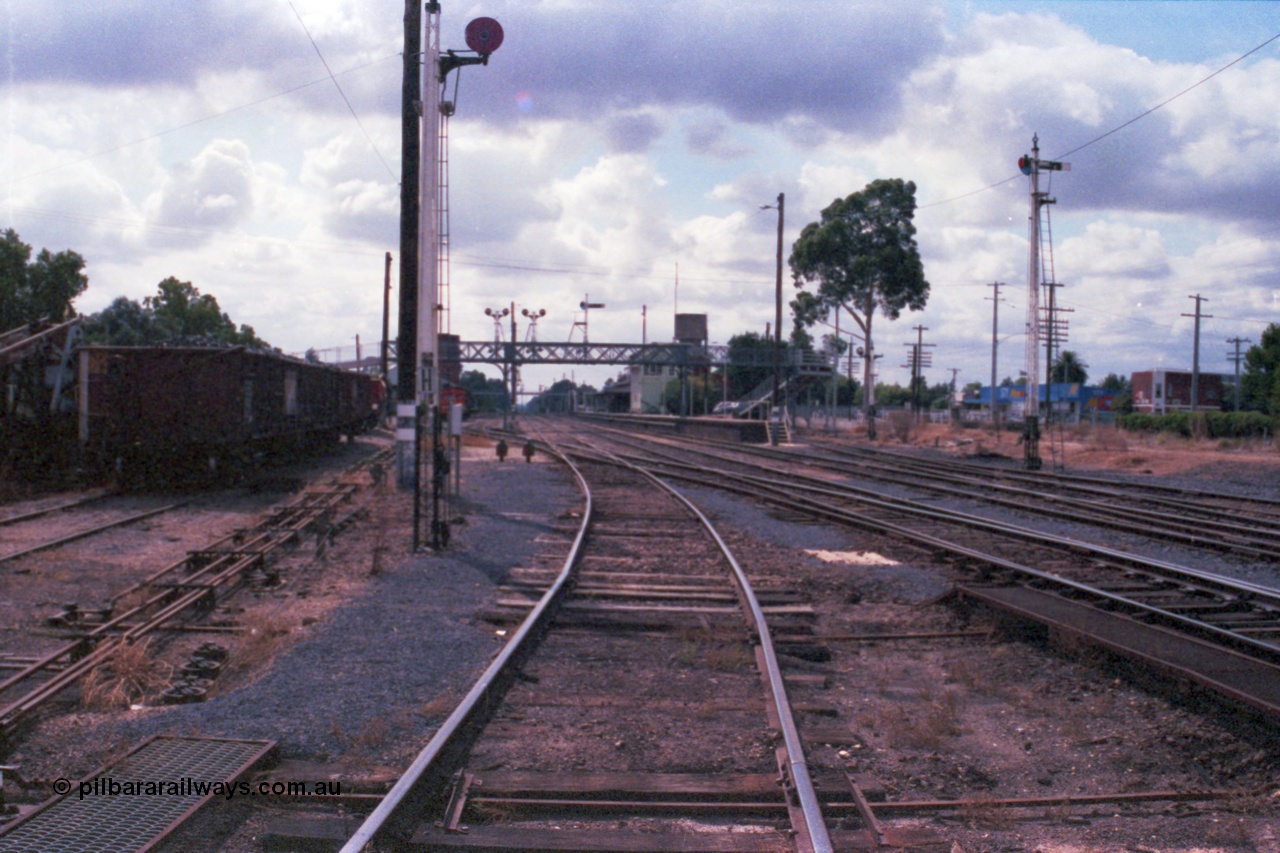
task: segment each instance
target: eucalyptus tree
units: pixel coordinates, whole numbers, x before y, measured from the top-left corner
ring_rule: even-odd
[[[1245,356],[1243,373],[1241,379],[1245,400],[1243,407],[1247,410],[1256,410],[1280,417],[1280,323],[1271,323],[1262,333],[1258,344],[1250,347]]]
[[[875,353],[872,334],[873,317],[878,310],[891,320],[898,318],[904,309],[918,311],[925,307],[930,289],[915,239],[915,183],[898,179],[879,179],[868,184],[863,190],[834,201],[821,212],[821,218],[805,227],[794,245],[789,261],[798,289],[812,284],[813,291],[802,290],[791,303],[796,326],[810,327],[834,312],[846,311],[863,337],[864,388],[874,389]],[[874,392],[864,395],[863,408],[870,437],[875,438]]]

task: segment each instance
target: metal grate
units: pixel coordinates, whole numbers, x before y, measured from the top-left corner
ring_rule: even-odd
[[[199,809],[214,795],[196,793],[192,783],[232,782],[268,755],[274,747],[274,742],[187,738],[157,737],[147,741],[115,763],[100,770],[80,781],[90,783],[98,779],[101,795],[80,796],[80,783],[74,783],[70,792],[41,806],[38,810],[0,830],[0,853],[129,853],[149,850]],[[123,786],[129,783],[160,783],[164,788],[153,793],[108,795],[104,789],[108,779]]]

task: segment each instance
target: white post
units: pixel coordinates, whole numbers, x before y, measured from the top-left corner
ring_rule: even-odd
[[[419,375],[417,402],[432,409],[439,404],[439,280],[440,212],[439,197],[440,137],[441,117],[439,107],[440,14],[438,4],[428,4],[425,20],[425,32],[421,87],[422,103],[419,192],[420,210],[418,281],[418,332],[417,336]]]
[[[1038,416],[1039,340],[1039,309],[1040,237],[1039,220],[1040,198],[1038,186],[1039,159],[1038,136],[1033,136],[1033,146],[1030,161],[1030,184],[1029,253],[1026,337],[1025,346],[1027,383],[1024,416]]]

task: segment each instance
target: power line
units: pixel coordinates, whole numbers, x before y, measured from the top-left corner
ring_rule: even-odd
[[[1094,144],[1132,125],[1207,82],[1280,38],[1279,32],[1262,43],[1183,90],[1138,115],[1086,142],[1053,158],[1060,160]],[[985,192],[1020,178],[1020,173],[1010,177],[960,195],[927,204],[917,206],[917,211],[946,204]]]
[[[670,276],[663,274],[624,272],[602,268],[549,267],[515,263],[455,260],[454,264],[479,268],[490,268],[524,272],[532,272],[576,276],[668,281]],[[772,280],[742,278],[738,277],[682,276],[683,281],[723,283],[760,284],[772,284]]]
[[[398,180],[397,176],[379,150],[355,110],[329,66],[313,37],[310,33],[293,3],[289,2],[290,7],[311,44],[333,83],[370,146],[393,180]]]
[[[1173,101],[1197,88],[1280,38],[1280,32],[1244,54],[1183,90],[1126,122],[1055,158],[1060,159],[1075,153],[1131,125],[1162,108]]]
[[[351,248],[341,248],[342,244],[331,241],[308,241],[290,238],[255,237],[245,233],[221,229],[149,223],[144,220],[119,217],[107,217],[70,213],[63,211],[8,205],[5,212],[17,211],[32,216],[60,219],[76,222],[104,224],[127,228],[166,233],[216,236],[256,244],[288,248],[305,247],[314,252],[347,255],[367,255],[374,252],[381,253],[381,249],[359,249],[355,243],[346,243]]]
[[[8,179],[2,186],[6,187],[105,156],[139,144],[155,140],[174,133],[241,111],[331,80],[332,76],[319,78],[225,110],[207,115],[161,131],[88,154],[79,158],[54,165],[39,171]],[[339,72],[339,77],[371,67],[393,58],[397,58],[401,54],[392,54]]]

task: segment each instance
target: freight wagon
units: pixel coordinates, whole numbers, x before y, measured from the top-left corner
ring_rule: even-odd
[[[90,469],[113,470],[129,479],[149,481],[199,470],[214,473],[317,448],[368,429],[376,422],[377,389],[374,377],[244,348],[148,347],[91,347],[80,348],[77,386],[78,432],[83,458]]]

